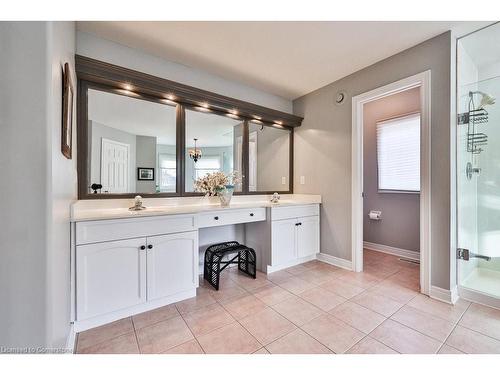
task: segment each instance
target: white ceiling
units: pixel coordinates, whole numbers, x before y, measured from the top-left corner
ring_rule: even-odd
[[[459,22],[455,21],[423,22],[238,22],[107,22],[78,22],[78,29],[166,59],[237,81],[288,99],[294,99],[444,32],[451,29],[457,30],[459,35],[476,29],[488,22]]]
[[[157,137],[157,144],[176,145],[176,114],[175,107],[138,99],[127,96],[114,94],[96,90],[90,89],[88,95],[88,118],[95,122],[136,135]],[[187,110],[186,115],[186,145],[191,148],[194,144],[192,138],[199,138],[198,146],[207,147],[216,147],[229,146],[233,144],[233,127],[241,122],[227,117],[195,111]]]

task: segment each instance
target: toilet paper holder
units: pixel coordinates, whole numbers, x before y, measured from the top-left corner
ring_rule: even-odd
[[[371,210],[368,215],[371,221],[372,220],[381,220],[381,216],[382,212],[380,211]]]

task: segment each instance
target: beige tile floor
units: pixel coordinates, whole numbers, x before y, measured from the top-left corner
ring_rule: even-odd
[[[401,261],[396,257],[365,250],[364,273],[354,273],[318,261],[314,261],[268,275],[259,272],[256,281],[241,274],[235,269],[227,270],[222,274],[220,291],[216,291],[201,280],[196,297],[188,300],[124,319],[80,333],[77,339],[77,353],[249,353],[262,354],[273,353],[438,353],[442,354],[465,353],[500,353],[500,311],[461,300],[453,306],[429,298],[419,293],[419,270],[417,265]]]

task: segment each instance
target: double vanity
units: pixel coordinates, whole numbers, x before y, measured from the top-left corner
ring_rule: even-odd
[[[195,296],[201,271],[200,262],[206,247],[199,243],[222,242],[235,239],[227,237],[229,233],[238,233],[238,239],[256,251],[259,271],[269,273],[316,258],[319,248],[320,225],[319,218],[321,196],[289,194],[283,196],[279,203],[271,203],[269,195],[235,196],[230,206],[223,208],[216,202],[207,198],[193,197],[144,199],[146,209],[141,211],[130,211],[131,199],[97,200],[79,200],[72,206],[72,277],[71,281],[72,303],[72,317],[76,333],[81,331]]]

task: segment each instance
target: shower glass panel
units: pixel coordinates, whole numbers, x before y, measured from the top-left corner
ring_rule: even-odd
[[[458,114],[457,145],[457,219],[458,231],[457,276],[461,295],[465,295],[469,298],[495,303],[500,297],[500,100],[500,58],[500,25],[496,24],[459,39],[457,47],[457,110]]]

